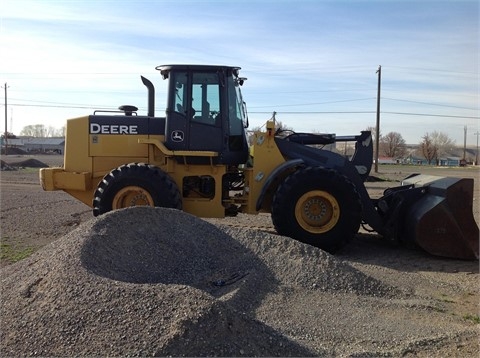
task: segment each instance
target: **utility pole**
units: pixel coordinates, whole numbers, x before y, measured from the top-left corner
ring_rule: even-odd
[[[8,123],[7,116],[7,89],[8,87],[6,82],[4,86],[5,94],[5,126],[4,141],[4,145],[5,149],[4,151],[5,155],[7,155],[8,139],[7,140],[8,135],[7,128],[7,121]]]
[[[467,130],[467,126],[464,126],[464,142],[463,159],[466,164],[466,146]]]
[[[475,165],[479,166],[478,162],[479,150],[479,139],[480,131],[479,133],[478,131],[473,134],[477,136],[476,145],[476,154]]]
[[[380,118],[380,103],[381,83],[381,64],[376,72],[378,75],[377,97],[376,127],[375,144],[375,173],[378,173],[378,166],[379,150]]]

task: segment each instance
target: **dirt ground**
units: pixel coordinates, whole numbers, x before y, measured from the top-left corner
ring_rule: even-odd
[[[467,261],[437,258],[417,250],[400,247],[395,247],[379,239],[377,235],[362,231],[352,243],[337,256],[357,269],[381,281],[431,297],[441,303],[445,315],[457,317],[478,332],[479,324],[479,270],[478,261]],[[43,192],[39,184],[38,177],[38,168],[25,168],[18,170],[0,172],[1,235],[2,255],[0,259],[0,267],[5,267],[62,237],[93,217],[90,208],[62,192]],[[463,168],[431,168],[407,166],[380,166],[379,172],[370,174],[385,180],[370,182],[366,185],[371,197],[379,197],[386,188],[399,185],[399,181],[413,172],[443,176],[468,177],[475,179],[474,202],[473,209],[476,222],[480,224],[480,168],[471,167]],[[407,352],[404,356],[447,356],[468,357],[478,356],[479,348],[477,336],[455,337],[449,341],[431,342],[411,354]],[[249,216],[241,214],[239,217],[208,221],[237,227],[244,226],[261,230],[274,230],[268,215]],[[63,157],[55,155],[33,157],[50,166],[62,165]],[[13,156],[1,156],[6,163],[16,163],[32,158],[28,156]]]

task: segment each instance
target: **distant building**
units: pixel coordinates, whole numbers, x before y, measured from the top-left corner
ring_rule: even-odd
[[[379,156],[378,159],[378,163],[381,164],[399,164],[400,161],[398,159],[391,157],[383,156]]]
[[[458,157],[446,157],[444,158],[440,158],[439,161],[439,165],[442,166],[460,166],[461,164],[462,158]]]
[[[412,155],[411,155],[407,158],[406,162],[407,164],[422,165],[429,165],[428,161],[427,161],[425,157],[420,157]],[[429,164],[431,165],[432,165],[436,164],[433,162]]]
[[[26,152],[39,152],[43,153],[50,152],[54,152],[60,154],[64,154],[65,142],[65,137],[51,138],[21,137],[15,138],[7,138],[7,148],[14,148],[22,150]],[[3,149],[5,145],[3,139],[1,145]]]
[[[410,164],[421,165],[454,166],[461,166],[462,164],[462,158],[454,156],[444,157],[438,159],[438,161],[434,160],[429,164],[427,160],[423,157],[413,156],[409,156],[406,161],[406,163]]]

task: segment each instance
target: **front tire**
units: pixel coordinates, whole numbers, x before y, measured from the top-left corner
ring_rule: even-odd
[[[131,163],[119,167],[113,170],[104,177],[99,184],[94,194],[93,207],[93,215],[97,216],[112,210],[115,210],[132,206],[152,206],[182,209],[182,204],[180,192],[176,184],[170,176],[158,168],[154,166],[142,163]]]
[[[361,202],[355,187],[347,178],[336,171],[317,167],[308,167],[299,170],[287,177],[277,190],[273,198],[272,207],[272,221],[278,233],[320,248],[331,253],[335,253],[349,242],[357,234],[361,221]]]

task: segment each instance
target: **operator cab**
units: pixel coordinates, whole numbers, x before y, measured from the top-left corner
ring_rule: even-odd
[[[171,150],[202,151],[211,151],[218,152],[219,156],[214,158],[215,164],[238,164],[245,163],[248,158],[248,146],[245,129],[248,125],[246,107],[241,95],[240,87],[245,79],[239,77],[240,67],[194,65],[164,65],[156,67],[164,79],[169,79],[165,129],[165,146]]]

